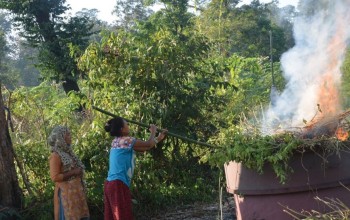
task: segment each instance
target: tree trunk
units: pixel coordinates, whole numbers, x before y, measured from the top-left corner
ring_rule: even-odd
[[[20,189],[15,167],[14,158],[14,151],[9,133],[8,124],[6,118],[4,107],[3,99],[1,89],[1,81],[0,84],[0,206],[15,208],[21,208],[22,200],[22,193]]]
[[[67,77],[66,76],[65,82],[63,84],[63,88],[66,94],[67,94],[72,91],[79,92],[80,90],[78,84],[76,80],[73,80]],[[80,104],[78,108],[74,110],[78,112],[82,112],[85,108],[85,106]]]
[[[69,54],[64,54],[68,52],[64,50],[60,44],[59,36],[55,32],[55,24],[50,18],[50,14],[48,10],[37,10],[33,15],[35,16],[36,20],[41,31],[41,35],[44,40],[43,44],[52,55],[58,60],[65,60],[64,65],[55,65],[54,68],[57,73],[62,74],[64,82],[63,83],[63,88],[66,94],[72,91],[80,92],[80,90],[77,81],[72,74],[72,71],[76,70],[76,64],[72,65],[68,62],[72,61],[65,57],[69,57]]]
[[[67,94],[71,91],[74,91],[79,92],[80,90],[76,79],[73,80],[67,77],[66,76],[65,81],[63,84],[63,88],[66,94]]]

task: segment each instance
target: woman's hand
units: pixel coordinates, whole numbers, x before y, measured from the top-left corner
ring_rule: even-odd
[[[157,130],[157,126],[153,124],[150,124],[150,128],[149,129],[151,133],[151,134],[155,135],[155,134]]]
[[[67,172],[62,174],[63,175],[62,180],[63,178],[63,181],[69,180],[72,177],[83,177],[83,173],[84,173],[83,169],[79,167],[77,167]]]
[[[83,169],[79,167],[77,167],[73,169],[72,172],[73,176],[82,177],[83,175]]]
[[[166,136],[168,131],[167,129],[162,129],[162,130],[161,134],[160,132],[157,138],[158,142],[162,141]]]
[[[161,133],[160,132],[158,137],[155,137],[155,133],[157,132],[157,126],[156,126],[153,124],[151,124],[149,129],[151,133],[150,137],[149,138],[147,141],[144,141],[136,139],[136,141],[134,145],[134,150],[139,152],[143,152],[150,149],[155,146],[158,142],[163,140],[165,137],[167,132],[168,132],[165,128]]]

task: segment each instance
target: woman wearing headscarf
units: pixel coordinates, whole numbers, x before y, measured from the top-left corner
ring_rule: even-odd
[[[56,126],[52,131],[48,139],[51,150],[51,154],[49,158],[50,170],[50,178],[55,182],[54,199],[54,214],[55,220],[76,220],[89,219],[89,212],[86,199],[85,190],[85,186],[83,180],[83,176],[85,167],[79,158],[73,153],[71,146],[71,135],[69,129],[65,126]]]

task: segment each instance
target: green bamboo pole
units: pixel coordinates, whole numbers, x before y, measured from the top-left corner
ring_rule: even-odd
[[[183,140],[189,142],[204,146],[212,148],[217,148],[216,146],[210,145],[210,144],[198,141],[185,137],[178,135],[174,133],[168,131],[167,134],[167,135],[175,137]],[[147,128],[151,127],[147,124],[146,124],[136,121],[128,119],[127,119],[123,117],[123,119],[130,123],[131,123]],[[100,112],[110,116],[112,117],[116,117],[118,116],[114,114],[104,110],[95,106],[92,106],[92,108]],[[160,132],[163,130],[158,128],[157,131]]]

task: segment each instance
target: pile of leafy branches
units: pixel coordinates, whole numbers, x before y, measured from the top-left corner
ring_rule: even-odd
[[[235,161],[241,163],[247,168],[255,170],[261,174],[264,172],[263,168],[267,163],[271,166],[281,183],[285,183],[288,174],[293,171],[289,164],[291,157],[296,153],[301,153],[309,151],[321,152],[321,156],[327,157],[326,155],[346,149],[350,147],[350,141],[340,141],[335,137],[331,137],[321,136],[316,138],[310,139],[303,138],[300,133],[292,132],[286,132],[278,134],[265,136],[258,133],[246,133],[241,130],[243,129],[234,128],[236,129],[227,129],[220,138],[222,141],[221,147],[214,150],[214,153],[210,156],[209,161],[212,164],[220,167],[224,164],[230,161]]]

